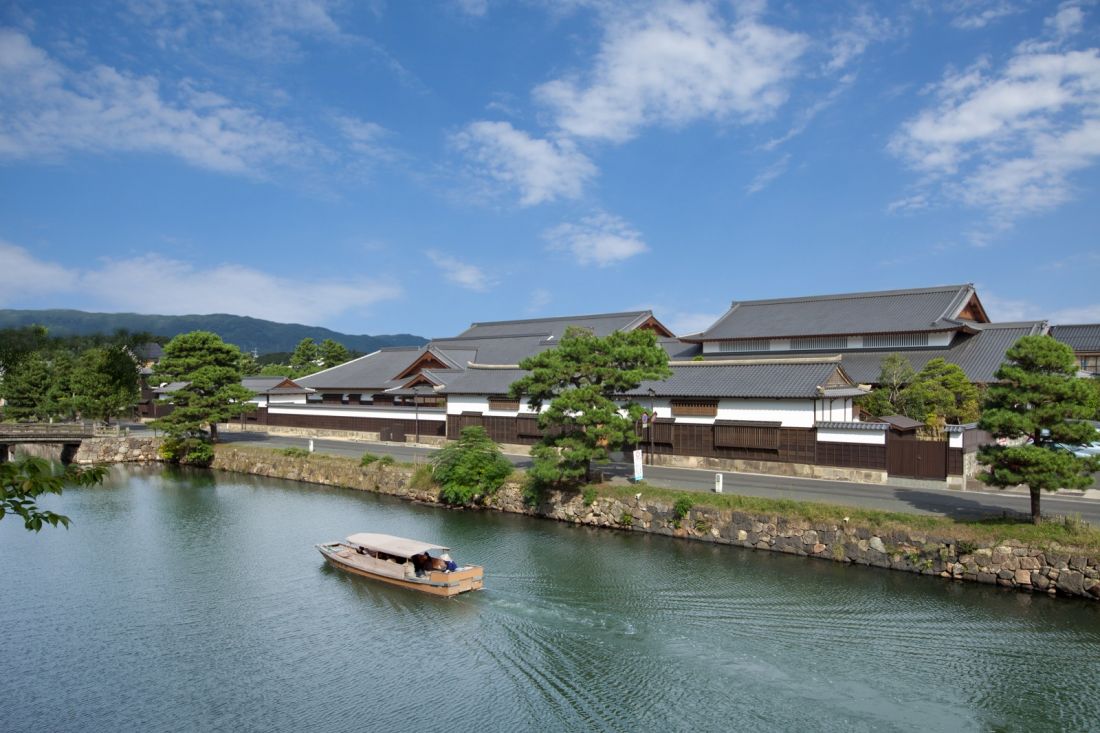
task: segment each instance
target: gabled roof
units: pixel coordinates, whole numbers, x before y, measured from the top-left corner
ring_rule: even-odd
[[[334,367],[297,379],[298,384],[317,390],[355,390],[384,389],[395,385],[391,382],[424,351],[426,347],[394,347],[385,348]]]
[[[670,331],[657,321],[650,310],[617,313],[595,314],[534,319],[499,321],[474,323],[458,337],[524,336],[539,335],[551,337],[555,341],[559,340],[568,326],[576,326],[590,329],[597,337],[603,337],[615,331],[629,331],[639,327],[651,327],[662,335],[671,335]]]
[[[1071,347],[1075,353],[1083,353],[1100,352],[1100,324],[1080,324],[1076,325],[1057,325],[1051,327],[1050,334],[1057,340]]]
[[[1041,334],[1047,332],[1047,324],[1043,321],[973,325],[977,333],[956,335],[951,345],[944,349],[891,350],[865,351],[844,353],[842,362],[845,370],[856,382],[868,384],[876,382],[881,371],[881,360],[892,353],[897,353],[909,360],[912,366],[918,371],[934,358],[941,358],[962,368],[970,381],[978,383],[990,383],[996,381],[994,373],[1005,360],[1005,353],[1021,336]]]
[[[242,386],[257,394],[304,394],[313,391],[301,386],[289,378],[280,376],[253,376],[251,377],[244,377],[241,381]]]
[[[778,338],[953,330],[965,329],[970,322],[988,322],[972,284],[939,287],[733,302],[729,311],[707,330],[687,338],[696,341],[727,340],[755,338]]]

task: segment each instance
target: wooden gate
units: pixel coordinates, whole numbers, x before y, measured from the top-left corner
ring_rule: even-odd
[[[887,469],[890,476],[924,479],[946,480],[947,472],[947,441],[927,441],[917,440],[915,436],[903,436],[890,432],[887,438]]]

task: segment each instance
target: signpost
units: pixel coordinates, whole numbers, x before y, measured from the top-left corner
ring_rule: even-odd
[[[642,481],[644,477],[643,472],[643,453],[640,448],[633,451],[634,473],[634,481],[638,482]]]
[[[716,473],[714,481],[714,493],[723,493],[723,473]]]

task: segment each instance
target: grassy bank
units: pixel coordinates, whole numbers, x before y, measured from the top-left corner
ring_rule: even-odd
[[[1077,517],[1052,517],[1040,525],[1033,525],[1030,520],[1014,517],[998,517],[970,520],[962,520],[930,515],[872,510],[844,505],[742,496],[734,494],[709,494],[656,487],[643,483],[635,485],[602,484],[595,487],[597,495],[622,500],[630,499],[641,491],[643,499],[675,502],[685,496],[693,499],[695,508],[736,511],[748,514],[767,515],[817,523],[847,523],[852,526],[864,527],[877,533],[899,530],[981,545],[996,545],[1008,540],[1016,540],[1029,546],[1046,548],[1056,543],[1066,550],[1075,549],[1090,555],[1100,553],[1100,530],[1091,527]]]
[[[997,517],[974,520],[960,520],[930,515],[874,510],[844,505],[742,496],[734,494],[716,494],[656,487],[645,483],[624,485],[605,483],[589,487],[583,492],[587,498],[601,497],[623,501],[632,500],[639,491],[645,501],[659,501],[674,504],[679,500],[690,500],[694,508],[741,512],[745,514],[818,524],[845,524],[866,529],[875,534],[898,532],[936,537],[958,543],[970,543],[980,546],[994,546],[1013,539],[1030,547],[1046,549],[1058,544],[1063,552],[1079,553],[1093,556],[1100,555],[1100,531],[1075,517],[1052,517],[1042,524],[1033,526],[1028,519],[1016,517]],[[233,446],[233,450],[252,455],[278,455],[316,464],[355,466],[361,464],[358,459],[310,453],[300,449],[274,449]],[[410,486],[427,490],[433,483],[428,465],[397,464],[412,471]],[[524,472],[517,470],[508,480],[513,483],[521,483],[526,480]]]

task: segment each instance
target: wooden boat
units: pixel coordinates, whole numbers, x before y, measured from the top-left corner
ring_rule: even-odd
[[[331,542],[315,545],[330,564],[343,570],[391,584],[441,596],[450,596],[483,588],[483,567],[474,565],[459,566],[449,561],[448,548],[440,545],[383,534],[359,533],[350,536],[343,542]]]

